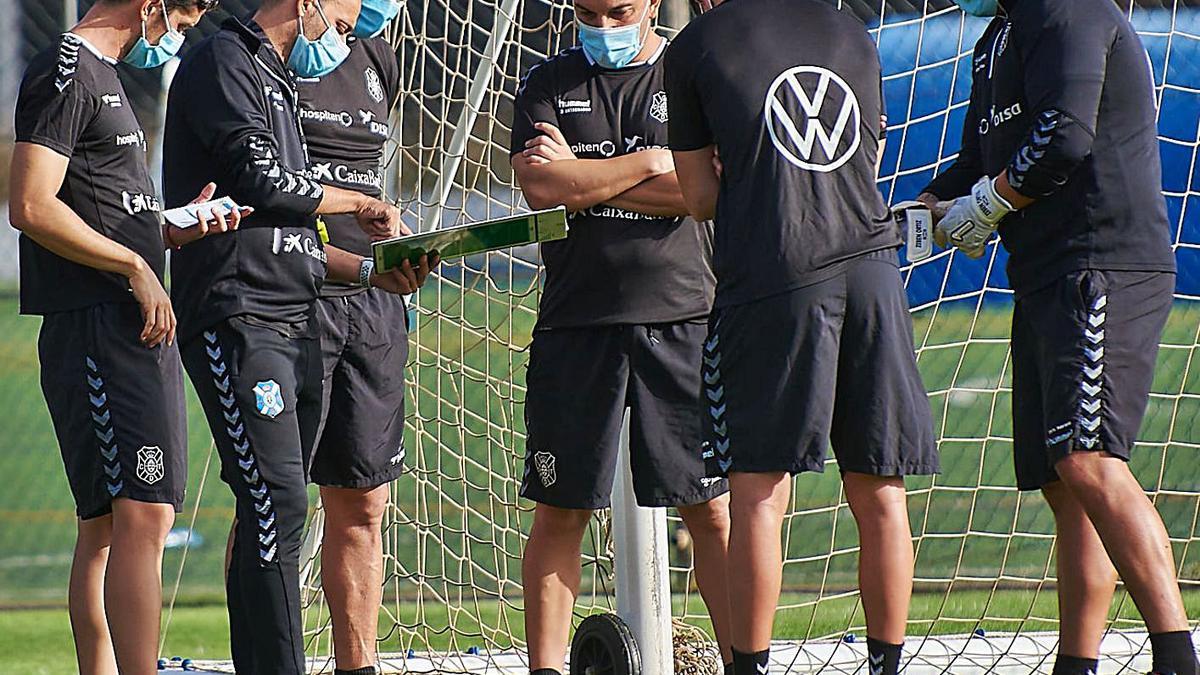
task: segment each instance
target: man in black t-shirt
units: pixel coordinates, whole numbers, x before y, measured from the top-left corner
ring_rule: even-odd
[[[313,215],[349,213],[371,237],[386,237],[400,231],[398,209],[362,193],[320,183],[311,173],[301,129],[293,74],[310,77],[331,73],[350,52],[343,39],[355,26],[360,0],[266,0],[248,24],[232,18],[184,57],[170,90],[164,140],[164,185],[168,206],[178,204],[206,174],[213,174],[219,192],[256,209],[237,231],[185,246],[174,258],[172,293],[179,307],[183,362],[203,405],[222,460],[222,475],[237,499],[236,523],[227,581],[232,658],[239,673],[288,674],[305,672],[299,593],[299,556],[307,509],[307,470],[319,423],[322,394],[322,363],[312,310],[328,266],[330,277],[347,281],[362,279],[396,293],[415,292],[429,271],[426,263],[376,275],[360,256],[323,245]]]
[[[874,44],[860,21],[818,0],[734,0],[695,18],[679,35],[665,55],[671,144],[683,194],[694,218],[715,217],[716,300],[705,350],[704,380],[715,469],[730,476],[731,488],[730,589],[735,667],[738,675],[761,675],[769,670],[769,649],[781,578],[780,526],[790,500],[791,474],[823,470],[831,442],[860,535],[859,580],[867,626],[870,673],[895,674],[898,669],[912,585],[913,560],[903,476],[935,473],[938,467],[929,403],[915,364],[911,319],[895,256],[901,236],[875,185],[882,108],[880,67]]]
[[[1159,341],[1172,304],[1175,275],[1170,228],[1162,194],[1152,73],[1138,35],[1113,2],[1066,0],[960,0],[965,11],[994,18],[974,49],[972,90],[958,159],[929,185],[920,198],[942,215],[937,234],[974,258],[981,255],[996,228],[1010,254],[1007,273],[1016,297],[1012,329],[1014,457],[1019,489],[1041,489],[1055,515],[1059,546],[1060,639],[1056,675],[1094,674],[1118,570],[1150,630],[1155,672],[1194,675],[1198,670],[1168,537],[1159,516],[1127,465],[1148,401]]]
[[[538,503],[522,564],[531,670],[538,675],[557,673],[563,666],[580,572],[580,541],[593,511],[609,506],[626,407],[630,409],[630,452],[636,498],[643,507],[677,506],[695,542],[696,575],[726,661],[730,661],[725,564],[728,530],[726,480],[706,477],[699,401],[701,353],[713,287],[710,226],[688,219],[666,145],[668,116],[661,57],[667,41],[650,29],[659,7],[658,0],[576,0],[574,7],[582,47],[570,49],[531,68],[517,95],[511,150],[514,172],[530,206],[538,209],[564,203],[570,212],[570,238],[541,245],[546,277],[527,375],[526,423],[528,429],[526,471],[520,494]]]
[[[359,283],[328,282],[323,286],[315,310],[322,352],[324,389],[320,431],[309,477],[319,486],[325,518],[321,550],[321,583],[329,606],[337,673],[372,673],[377,664],[376,637],[383,587],[382,519],[389,497],[389,484],[404,472],[405,372],[408,355],[407,313],[403,297]],[[383,28],[397,6],[389,0],[365,0],[348,59],[328,76],[299,79],[300,113],[309,150],[312,176],[324,184],[360,191],[377,198],[383,195],[383,149],[390,135],[389,115],[398,94],[400,72],[396,54],[387,40],[370,34]],[[351,216],[335,215],[321,218],[319,229],[327,233],[329,245],[370,260],[370,240]],[[363,26],[373,18],[379,26]]]
[[[163,288],[164,239],[180,244],[205,234],[209,225],[226,230],[224,219],[185,230],[160,228],[158,200],[147,169],[145,137],[117,74],[118,61],[148,69],[172,57],[184,40],[181,32],[195,25],[212,3],[199,0],[114,0],[95,4],[79,23],[31,61],[21,86],[15,114],[16,140],[12,163],[11,223],[20,231],[21,313],[43,316],[39,345],[42,388],[56,433],[79,520],[69,593],[70,614],[80,672],[154,673],[157,655],[161,601],[161,560],[165,538],[183,501],[187,469],[184,397],[172,306]],[[187,198],[212,196],[212,186],[201,183]],[[233,214],[230,226],[236,227],[241,214]]]

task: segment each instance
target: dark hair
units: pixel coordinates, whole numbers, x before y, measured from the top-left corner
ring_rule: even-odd
[[[197,8],[203,11],[213,10],[219,4],[219,0],[166,0],[166,5],[168,10],[177,9],[186,9]]]

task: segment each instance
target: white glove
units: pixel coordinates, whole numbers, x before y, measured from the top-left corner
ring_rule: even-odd
[[[897,223],[905,230],[907,237],[907,251],[906,256],[910,262],[919,262],[929,257],[932,253],[933,245],[931,227],[933,216],[930,207],[920,201],[908,200],[892,206],[892,214]]]
[[[951,207],[937,225],[935,234],[939,244],[955,246],[972,258],[982,257],[987,242],[1003,218],[1014,210],[1013,206],[996,192],[993,179],[984,177],[973,186],[971,194],[954,200]]]

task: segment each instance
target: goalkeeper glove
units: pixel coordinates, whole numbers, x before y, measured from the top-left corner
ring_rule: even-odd
[[[950,244],[961,250],[972,258],[982,257],[986,244],[1002,219],[1015,208],[996,192],[993,178],[984,177],[973,186],[971,194],[956,199],[944,217],[939,221],[935,233],[940,245]]]

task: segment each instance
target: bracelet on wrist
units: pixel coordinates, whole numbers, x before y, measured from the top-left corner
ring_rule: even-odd
[[[371,288],[371,277],[374,272],[375,267],[375,263],[373,259],[369,257],[362,259],[360,264],[359,277],[359,285],[364,288]]]

